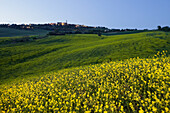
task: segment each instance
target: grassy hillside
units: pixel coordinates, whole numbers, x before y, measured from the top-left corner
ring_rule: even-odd
[[[23,38],[21,37],[12,37],[8,38],[0,37],[0,69],[1,69],[0,73],[0,77],[1,83],[5,81],[10,78],[12,80],[17,77],[25,78],[26,76],[35,75],[42,75],[43,73],[47,73],[52,71],[56,71],[61,69],[80,66],[85,65],[94,64],[118,60],[122,60],[130,58],[137,57],[145,58],[151,56],[155,55],[158,51],[167,50],[170,54],[170,33],[160,32],[144,32],[140,33],[130,34],[107,36],[102,36],[100,37],[96,35],[84,34],[71,35],[59,36],[52,36],[41,39],[34,40],[23,42],[11,43],[13,42],[9,40],[14,40],[17,38]]]
[[[130,31],[116,32],[112,32],[106,33],[102,33],[102,35],[108,36],[115,35],[119,35],[128,34],[132,34],[137,33],[144,32],[144,30],[138,30],[136,31]],[[146,31],[145,30],[145,32],[146,32]]]
[[[0,27],[0,37],[4,37],[19,36],[23,36],[38,35],[45,35],[50,31],[40,29],[26,30],[22,30],[10,28],[4,28]]]
[[[64,113],[68,112],[79,113],[115,113],[126,112],[128,113],[133,112],[138,113],[150,112],[159,113],[164,112],[169,113],[170,109],[169,102],[170,102],[170,98],[169,94],[170,90],[170,58],[165,56],[164,52],[161,57],[157,57],[150,59],[142,59],[138,58],[101,64],[88,66],[79,68],[75,68],[70,70],[64,71],[64,70],[59,73],[51,73],[34,80],[26,80],[22,82],[18,82],[14,84],[9,85],[5,85],[0,88],[0,112],[54,112],[60,112]],[[159,56],[159,52],[157,55]]]

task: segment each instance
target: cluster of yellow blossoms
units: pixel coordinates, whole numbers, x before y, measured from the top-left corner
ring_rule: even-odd
[[[170,61],[169,57],[159,57],[151,59],[145,59],[135,58],[122,61],[113,62],[94,65],[89,66],[63,72],[46,75],[38,79],[30,81],[24,82],[16,83],[12,85],[8,85],[0,89],[0,111],[3,112],[51,112],[64,113],[68,112],[73,113],[94,113],[127,112],[140,112],[138,113],[151,112],[166,113],[170,112]]]

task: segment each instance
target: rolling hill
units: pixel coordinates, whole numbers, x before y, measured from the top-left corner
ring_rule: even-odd
[[[25,30],[23,28],[22,30],[11,28],[6,28],[0,27],[0,37],[10,37],[19,36],[23,36],[38,35],[45,35],[50,31],[41,29]]]
[[[50,73],[40,76],[42,77],[31,79],[27,79],[10,84],[1,85],[0,90],[0,112],[58,112],[93,113],[108,113],[112,112],[116,113],[123,112],[137,112],[141,113],[146,112],[164,112],[169,113],[170,108],[169,104],[170,96],[169,98],[170,84],[170,61],[169,57],[165,56],[164,50],[162,53],[158,52],[157,55],[152,58],[142,58],[132,58],[122,61],[118,61],[87,66],[74,68],[66,70],[63,70],[57,73]]]
[[[130,34],[119,35],[107,36],[98,36],[94,34],[76,34],[60,36],[49,36],[44,38],[36,39],[20,42],[15,42],[16,39],[20,39],[24,37],[0,37],[0,69],[1,67],[0,75],[0,79],[2,84],[5,80],[9,80],[13,81],[13,79],[18,77],[20,78],[24,78],[27,76],[39,76],[45,73],[51,72],[52,71],[56,72],[62,69],[87,65],[113,61],[120,60],[137,57],[144,58],[151,57],[159,51],[166,50],[168,55],[170,52],[170,32],[165,32],[153,31],[151,32],[146,32]]]

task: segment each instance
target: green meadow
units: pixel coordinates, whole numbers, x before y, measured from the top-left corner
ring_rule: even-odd
[[[0,37],[0,82],[1,84],[5,83],[9,81],[13,81],[17,78],[24,78],[32,76],[41,76],[47,73],[52,72],[56,72],[63,69],[72,68],[87,65],[96,64],[113,61],[123,60],[136,57],[145,58],[150,58],[159,51],[166,50],[168,56],[170,53],[170,32],[152,31],[148,31],[146,32],[116,35],[110,35],[108,36],[104,35],[100,36],[93,34],[71,34],[60,36],[47,36],[43,38],[37,38],[30,36],[30,39],[25,41],[15,41],[23,39],[23,36],[7,37]]]
[[[23,30],[11,28],[4,28],[0,27],[0,37],[9,37],[20,36],[24,36],[39,35],[45,35],[50,31],[46,30],[38,29],[27,30],[21,29]]]

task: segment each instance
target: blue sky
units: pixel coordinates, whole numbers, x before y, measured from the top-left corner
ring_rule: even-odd
[[[170,26],[170,0],[0,0],[0,23],[48,23],[68,20],[68,23],[82,24],[86,25],[99,26],[103,26],[111,28],[136,28],[141,29],[145,28],[152,29],[156,28],[158,25],[165,26]]]

